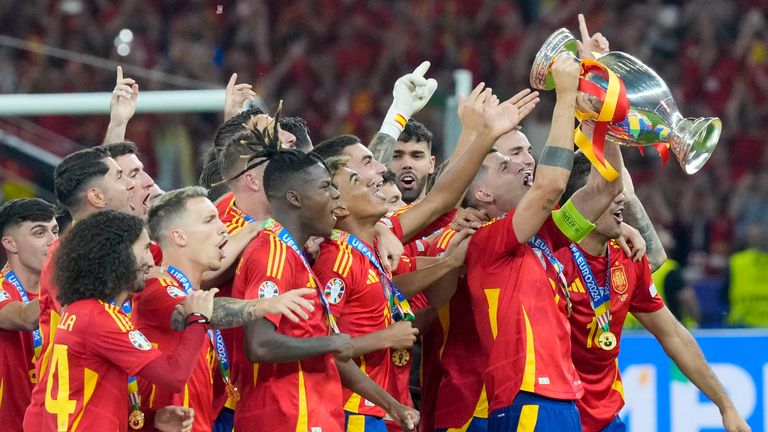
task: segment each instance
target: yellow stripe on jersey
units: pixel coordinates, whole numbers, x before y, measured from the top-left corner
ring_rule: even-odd
[[[522,408],[519,421],[518,423],[517,432],[531,432],[535,431],[538,417],[539,405],[524,405]]]
[[[484,290],[488,304],[488,311],[490,324],[493,338],[495,339],[498,333],[498,304],[500,292],[500,288],[493,288],[489,289]]]
[[[347,419],[347,425],[346,432],[365,432],[365,425],[366,415],[349,415]]]
[[[535,350],[533,334],[529,319],[525,308],[521,306],[525,322],[526,346],[526,358],[521,390],[529,392],[534,392],[535,386],[536,361],[535,356]]]
[[[368,274],[368,278],[367,280],[369,284],[373,284],[379,282],[380,282],[379,276],[378,276],[377,272],[376,272],[371,269],[370,268]]]
[[[343,277],[347,277],[351,268],[353,262],[353,258],[351,246],[345,243],[337,242],[339,249],[336,260],[334,264],[333,271]]]
[[[123,332],[128,332],[133,330],[133,326],[130,320],[123,314],[119,311],[121,310],[116,307],[102,302],[105,309],[112,318],[113,320],[121,330]]]
[[[4,380],[2,379],[0,379],[0,408],[2,408],[3,403],[4,385]]]
[[[296,427],[296,432],[306,432],[308,429],[308,412],[306,392],[302,367],[300,362],[298,362],[299,369],[298,372],[298,417]]]
[[[58,326],[60,322],[60,314],[52,310],[50,312],[50,324],[49,328],[50,330],[49,339],[49,343],[48,347],[44,353],[42,358],[40,370],[38,373],[38,377],[47,375],[47,367],[50,361],[52,353],[52,348],[54,345],[54,338],[55,330]],[[42,334],[43,332],[41,327],[41,335],[45,340],[45,335]]]
[[[443,250],[447,249],[448,245],[453,237],[455,236],[457,232],[453,230],[446,230],[441,236],[437,246]]]
[[[269,235],[270,243],[270,249],[267,268],[267,276],[273,278],[280,279],[283,271],[286,254],[286,247],[275,235]]]
[[[346,411],[353,413],[358,413],[361,400],[362,399],[360,395],[356,393],[352,393],[352,394],[345,404],[343,408]],[[360,356],[360,368],[363,373],[367,376],[366,369],[366,363],[364,357]]]
[[[618,358],[616,358],[615,361],[615,368],[616,366],[614,380],[611,387],[614,390],[620,393],[620,394],[623,400],[624,398],[623,384],[620,378],[619,371]]]
[[[489,407],[485,385],[483,385],[479,399],[472,417],[475,417],[487,419],[488,417],[488,413]]]
[[[253,365],[253,387],[255,388],[257,383],[257,379],[259,370],[259,365],[260,364],[256,363],[254,364]]]
[[[99,376],[98,373],[89,369],[85,368],[84,373],[83,403],[79,414],[73,422],[71,431],[76,432],[77,428],[82,417],[87,408],[87,406],[91,399],[95,391]]]
[[[185,384],[184,387],[183,403],[183,407],[189,407],[189,389],[188,384]]]
[[[445,347],[447,343],[448,338],[450,329],[450,302],[441,307],[438,311],[438,319],[442,329],[443,335],[441,346],[438,353],[438,358],[442,359],[443,352]]]

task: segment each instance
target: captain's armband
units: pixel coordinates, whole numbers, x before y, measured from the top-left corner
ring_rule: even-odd
[[[584,217],[573,204],[572,200],[569,199],[561,208],[552,212],[552,217],[555,223],[561,232],[573,242],[579,243],[595,228],[595,224]]]

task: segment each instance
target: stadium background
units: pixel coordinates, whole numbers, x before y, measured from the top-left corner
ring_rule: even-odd
[[[75,53],[92,55],[112,62],[165,72],[165,79],[135,76],[143,91],[223,87],[232,71],[239,73],[239,82],[250,82],[272,111],[282,98],[286,114],[302,116],[308,121],[314,142],[342,133],[355,133],[365,140],[374,135],[390,102],[392,82],[426,58],[433,63],[429,73],[441,84],[427,108],[415,117],[436,133],[434,152],[440,157],[453,146],[442,137],[456,125],[446,124],[444,112],[454,88],[453,70],[466,69],[501,95],[510,95],[526,85],[531,59],[547,35],[562,25],[576,31],[576,13],[585,12],[591,31],[602,31],[614,49],[628,52],[650,65],[667,81],[684,116],[720,116],[724,123],[723,135],[715,154],[700,173],[686,177],[673,159],[664,167],[652,150],[643,158],[633,149],[624,152],[640,196],[657,228],[669,234],[668,254],[681,265],[683,284],[701,311],[684,319],[688,326],[703,328],[768,326],[768,155],[765,150],[768,127],[768,0],[625,1],[369,0],[206,1],[96,0],[0,1],[0,35],[18,39],[28,48],[39,44],[67,50],[63,56],[53,57],[9,46],[8,38],[0,40],[0,93],[57,93],[110,91],[114,85],[114,66],[92,67]],[[101,144],[108,121],[107,115],[0,118],[0,177],[3,200],[36,195],[51,199],[51,158],[42,157],[43,150],[59,158],[79,147]],[[199,114],[137,114],[129,125],[127,137],[138,144],[149,171],[164,190],[196,182],[201,157],[222,119],[221,113]],[[712,345],[716,353],[726,348],[734,363],[743,367],[755,384],[753,430],[768,430],[763,418],[768,390],[768,349],[765,334],[735,331]],[[750,322],[730,318],[729,262],[750,247]],[[554,95],[545,93],[542,103],[523,125],[536,150],[545,141]],[[668,416],[658,421],[660,431],[673,426]],[[759,362],[745,366],[741,357],[755,360]],[[700,430],[677,425],[671,430]],[[625,367],[635,359],[624,354]]]

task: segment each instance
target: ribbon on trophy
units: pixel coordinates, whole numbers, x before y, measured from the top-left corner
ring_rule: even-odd
[[[643,134],[651,134],[659,137],[662,141],[672,132],[669,128],[662,124],[654,126],[652,122],[640,113],[630,112],[625,119],[618,124],[623,130],[628,131],[630,136],[634,139],[638,139]],[[670,153],[668,142],[659,142],[651,145],[658,151],[661,158],[663,166],[666,166]],[[638,150],[643,157],[645,157],[645,151],[643,146],[639,146]]]
[[[226,387],[226,392],[228,399],[227,403],[239,401],[239,392],[231,380],[231,369],[226,346],[224,342],[220,329],[209,329],[207,332],[209,339],[214,350],[222,377]],[[190,295],[193,291],[192,283],[185,274],[178,269],[169,265],[167,265],[163,268],[181,284],[182,288],[186,295]]]
[[[610,261],[610,247],[608,248],[606,258],[606,279],[604,288],[598,286],[594,274],[588,264],[586,259],[577,246],[572,243],[569,246],[571,253],[583,279],[590,297],[590,303],[595,315],[596,321],[602,332],[598,337],[598,346],[604,350],[611,350],[615,348],[617,344],[617,340],[614,334],[610,330],[610,276],[611,272]]]
[[[268,218],[263,223],[263,228],[271,232],[284,244],[293,250],[299,257],[302,263],[309,275],[319,294],[320,301],[323,306],[327,316],[328,324],[333,333],[341,333],[333,315],[319,279],[313,271],[308,261],[300,249],[289,231],[285,229],[282,225],[273,218]]]
[[[582,112],[577,109],[576,116],[580,123],[594,119],[595,123],[592,140],[583,133],[581,124],[574,130],[574,137],[575,143],[582,151],[601,175],[608,181],[612,181],[619,177],[619,174],[604,157],[605,139],[609,123],[617,123],[625,120],[629,111],[629,104],[623,81],[605,66],[592,59],[581,60],[581,77],[579,81],[579,90],[602,101],[602,107],[597,115]],[[606,90],[583,78],[588,73],[592,73],[606,79],[608,83]]]

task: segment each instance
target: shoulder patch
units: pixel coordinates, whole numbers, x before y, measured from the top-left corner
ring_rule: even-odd
[[[152,346],[148,339],[141,332],[137,330],[131,330],[128,335],[130,342],[137,348],[143,351],[151,350]]]
[[[0,290],[0,301],[6,301],[10,299],[12,297],[4,290]]]
[[[166,290],[167,290],[168,295],[172,298],[186,297],[186,294],[180,288],[173,286],[168,286]]]
[[[330,304],[338,304],[343,298],[345,291],[345,283],[342,279],[338,278],[332,278],[325,284],[324,294],[326,298]]]
[[[279,295],[279,287],[274,282],[270,281],[264,281],[259,285],[258,292],[258,298],[270,298],[275,297]]]

